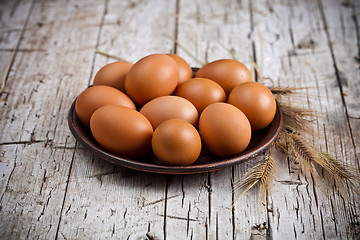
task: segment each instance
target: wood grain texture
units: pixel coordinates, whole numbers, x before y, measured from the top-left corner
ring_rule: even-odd
[[[297,96],[287,99],[290,104],[313,109],[321,113],[315,120],[314,131],[305,137],[313,144],[354,166],[358,179],[360,164],[360,85],[359,59],[360,47],[360,1],[322,0],[291,1],[273,0],[235,0],[217,1],[203,0],[147,1],[135,0],[69,1],[21,0],[0,2],[0,80],[2,84],[0,96],[0,239],[263,239],[357,239],[360,233],[359,214],[359,195],[352,191],[347,198],[332,182],[327,193],[321,190],[318,183],[306,178],[297,164],[292,163],[277,149],[270,150],[277,164],[277,169],[271,190],[264,199],[259,196],[255,187],[238,199],[239,193],[231,191],[234,185],[262,156],[240,165],[215,172],[180,176],[152,174],[126,169],[99,159],[81,146],[70,133],[67,124],[67,116],[71,103],[80,92],[91,84],[95,73],[104,65],[115,60],[97,53],[98,50],[135,62],[150,53],[177,53],[195,67],[200,67],[203,63],[222,58],[236,58],[250,68],[251,60],[257,61],[266,85],[304,87]],[[263,81],[257,74],[256,81]]]
[[[6,96],[6,92],[3,92],[7,77],[10,69],[13,63],[15,55],[19,50],[19,46],[21,41],[24,30],[27,26],[27,22],[28,18],[31,14],[32,6],[32,1],[2,1],[0,4],[1,13],[0,22],[0,49],[1,55],[0,62],[1,66],[0,77],[0,87],[2,95]],[[22,49],[19,51],[26,51],[28,50]]]
[[[166,236],[165,220],[166,216],[166,202],[168,198],[179,197],[179,194],[171,195],[166,194],[167,179],[165,175],[155,175],[138,172],[118,167],[90,155],[83,151],[75,155],[72,171],[62,214],[59,231],[59,237],[66,239],[78,238],[82,239],[91,236],[98,239],[108,238],[125,239],[142,235],[155,233],[154,236]],[[165,35],[174,32],[175,23],[175,4],[169,3],[160,3],[156,1],[139,1],[135,2],[113,1],[105,1],[105,7],[99,29],[96,49],[122,57],[129,61],[134,62],[148,54],[156,52],[170,52],[173,46],[172,41]],[[101,55],[94,55],[93,72],[97,71],[101,66],[114,59],[109,59]],[[85,79],[80,80],[88,84],[92,84],[92,76],[89,81]],[[142,25],[137,27],[138,22]],[[93,228],[89,229],[90,224]],[[145,14],[149,12],[153,14]]]
[[[331,47],[332,43],[328,33],[329,29],[321,7],[321,2],[305,1],[304,5],[297,2],[285,4],[275,1],[269,3],[275,16],[265,20],[266,15],[256,14],[254,20],[258,19],[259,37],[257,43],[257,49],[264,49],[263,55],[268,57],[264,59],[263,75],[267,77],[276,76],[275,81],[281,86],[307,87],[303,94],[303,98],[292,100],[292,104],[308,107],[324,114],[316,119],[315,131],[308,137],[309,141],[313,141],[318,147],[349,163],[356,164],[356,158],[352,141],[352,135],[346,114],[346,109],[342,100],[342,93],[338,81],[338,77],[333,58],[334,51]],[[276,239],[285,237],[286,235],[301,239],[340,238],[356,238],[358,229],[350,222],[357,222],[357,200],[345,201],[335,193],[324,193],[316,187],[319,183],[312,184],[311,179],[306,179],[299,172],[298,166],[286,166],[282,165],[281,172],[278,176],[282,178],[276,180],[273,191],[278,193],[269,199],[272,211],[269,223],[271,227],[270,235]],[[327,6],[331,9],[339,9],[336,2],[327,2]],[[254,5],[264,13],[266,4]],[[293,192],[293,197],[288,195],[289,190]],[[277,28],[286,31],[278,32]],[[284,18],[289,20],[284,23]]]
[[[249,1],[236,2],[234,1],[181,1],[179,6],[178,30],[177,39],[179,43],[177,47],[177,53],[184,58],[193,66],[201,66],[199,62],[205,63],[211,61],[222,58],[233,58],[229,51],[233,50],[240,60],[250,68],[250,57],[253,53],[252,48],[252,42],[248,40],[251,33],[251,27],[249,7]],[[244,198],[244,202],[237,202],[233,209],[232,204],[235,195],[232,192],[232,184],[237,181],[243,172],[251,166],[247,164],[241,166],[225,169],[215,173],[204,174],[198,181],[194,181],[188,182],[192,185],[187,186],[186,176],[177,185],[185,185],[181,188],[185,189],[185,198],[181,201],[190,202],[179,211],[183,214],[197,206],[198,211],[202,211],[202,224],[193,224],[197,228],[189,228],[186,224],[187,237],[184,239],[197,239],[204,236],[208,239],[217,239],[222,237],[226,239],[236,238],[237,239],[245,239],[251,237],[252,226],[262,224],[265,220],[265,215],[257,214],[245,219],[243,213],[249,209],[254,208],[257,213],[265,212],[257,202],[253,200],[254,194],[248,198],[248,194]],[[193,191],[203,194],[203,200],[198,203],[194,202]],[[186,46],[186,50],[196,55],[198,62],[190,57],[181,46]],[[178,233],[171,231],[171,239],[175,238]],[[175,208],[170,211],[177,213],[179,209]]]
[[[98,27],[94,27],[101,19],[103,2],[98,7],[96,2],[88,2],[35,1],[32,6],[32,11],[24,30],[18,47],[15,51],[15,58],[7,77],[5,86],[2,93],[6,92],[6,98],[2,98],[1,105],[1,132],[0,137],[2,156],[2,164],[6,166],[2,175],[1,204],[0,216],[1,220],[1,238],[8,239],[36,238],[51,239],[57,236],[62,207],[67,187],[69,175],[76,145],[68,129],[65,116],[72,101],[81,89],[87,86],[86,82],[74,81],[74,79],[89,79],[94,49],[83,49],[83,46],[95,46],[95,41],[91,36],[97,35]],[[21,51],[21,49],[34,49],[34,51]]]

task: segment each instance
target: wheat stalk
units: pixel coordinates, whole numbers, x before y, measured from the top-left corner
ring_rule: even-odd
[[[238,197],[234,202],[235,203],[239,198],[253,187],[259,183],[259,192],[264,198],[266,195],[266,191],[270,188],[270,184],[273,178],[273,173],[276,166],[274,160],[271,156],[267,150],[263,159],[249,170],[245,174],[242,178],[234,183],[233,188],[233,192],[241,190]]]
[[[217,43],[225,50],[228,51],[232,58],[233,59],[237,61],[239,61],[236,55],[235,50],[234,48],[228,49],[225,45],[220,42]]]
[[[268,86],[268,87],[271,91],[276,97],[287,95],[296,94],[300,94],[296,91],[300,90],[304,90],[306,88],[298,87],[288,87],[272,86]],[[263,77],[265,79],[269,79],[271,78],[267,78]]]
[[[295,132],[299,133],[304,132],[311,132],[311,128],[313,123],[314,123],[314,118],[318,115],[314,111],[298,107],[287,105],[281,102],[278,102],[283,115],[283,119],[284,123],[283,125],[283,129],[291,132]]]
[[[180,43],[179,42],[179,41],[169,34],[166,34],[166,38],[167,37],[173,41],[173,42],[177,44],[178,48],[179,47],[195,61],[201,65],[202,66],[206,64],[207,64],[207,62],[203,62],[193,54],[185,47]]]
[[[121,61],[127,61],[119,57],[105,52],[98,50],[96,50],[96,53],[101,55],[115,59]]]
[[[314,179],[325,192],[326,192],[328,188],[326,182],[328,179],[339,187],[339,190],[345,193],[348,188],[346,183],[349,183],[350,187],[358,193],[360,193],[360,191],[355,184],[355,173],[354,175],[350,167],[344,162],[336,159],[329,154],[320,151],[311,144],[306,141],[299,133],[289,131],[285,129],[282,133],[282,135],[276,143],[287,155],[291,161],[299,163],[303,173],[310,179]],[[321,177],[315,166],[319,166],[328,173],[327,179],[322,176]]]

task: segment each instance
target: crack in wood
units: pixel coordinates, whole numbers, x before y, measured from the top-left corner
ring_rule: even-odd
[[[164,206],[163,213],[164,211],[163,218],[163,234],[164,240],[166,240],[166,225],[167,221],[166,223],[167,213],[167,202],[168,192],[169,176],[166,176],[165,189],[164,202]]]
[[[334,199],[330,198],[330,203],[332,215],[333,216],[332,221],[334,222],[335,234],[338,235],[337,224],[337,220],[335,214],[333,202],[333,200]]]
[[[182,198],[182,202],[181,200],[182,204],[182,209],[184,206],[185,195],[184,186],[184,176],[181,176],[181,184]]]
[[[211,173],[208,173],[208,185],[204,187],[206,187],[208,191],[208,210],[209,226],[211,222],[211,191],[212,193],[211,184]]]
[[[115,222],[113,225],[111,237],[113,237],[115,234]]]
[[[275,180],[278,182],[284,185],[293,185],[297,186],[301,185],[305,185],[307,184],[303,183],[299,180],[298,181],[294,180],[285,180],[279,181],[281,180]]]
[[[324,223],[323,218],[322,211],[321,208],[319,213],[320,213],[321,228],[322,230],[322,236],[324,240],[326,239],[325,231],[324,227]]]
[[[232,239],[235,240],[235,233],[236,229],[235,218],[235,191],[233,191],[234,187],[235,179],[234,167],[231,167],[231,183],[230,181],[231,187],[231,198],[232,206],[231,213],[232,231]]]
[[[37,219],[38,223],[39,222],[41,217],[44,215],[45,210],[45,206],[44,204],[41,212]]]
[[[6,142],[2,142],[1,141],[0,146],[3,145],[19,145],[17,144],[23,145],[27,145],[39,143],[45,143],[49,140],[32,140],[28,141],[18,141]]]
[[[187,237],[189,233],[190,216],[191,206],[191,202],[189,202],[189,205],[187,215],[187,227],[186,225]]]
[[[208,233],[208,219],[206,219],[205,226],[205,234],[206,240],[210,239],[209,238]]]
[[[297,239],[297,234],[295,224],[293,224],[294,238]]]
[[[128,210],[126,207],[125,210],[123,214],[124,223],[124,227],[128,226],[127,225],[127,220],[126,215]]]
[[[44,169],[43,180],[40,187],[40,196],[42,194],[42,190],[45,182],[46,182],[46,169]]]
[[[59,215],[59,219],[57,225],[55,237],[55,239],[58,239],[58,234],[59,234],[62,217],[64,208],[67,195],[68,188],[69,186],[70,178],[75,157],[76,149],[73,152],[72,158],[71,160],[69,169],[66,182],[66,186],[65,187],[63,199],[60,212]],[[63,234],[64,233],[60,232],[64,238],[65,239],[66,239],[63,235]],[[75,147],[77,146],[77,142],[76,140]]]
[[[5,194],[8,190],[9,188],[9,184],[15,169],[17,165],[17,157],[18,147],[16,147],[15,152],[15,157],[12,169],[11,170],[9,176],[6,181],[5,188],[5,189],[0,198],[0,209],[1,211],[2,207],[3,198]]]
[[[30,233],[32,226],[30,226],[27,232],[26,238],[24,239],[29,239]]]
[[[279,232],[280,222],[280,216],[281,216],[279,208],[276,209],[277,223],[277,229]]]
[[[315,179],[313,175],[311,173],[310,177],[311,175],[312,183],[312,190],[314,197],[317,209],[319,207],[318,204],[317,190],[316,185]]]
[[[218,212],[216,212],[216,223],[215,221],[216,227],[215,232],[216,240],[220,239],[219,238],[219,225]]]
[[[65,215],[67,215],[71,208],[71,203],[65,213]]]
[[[88,210],[86,208],[83,219],[84,221],[87,217]]]
[[[45,52],[48,50],[44,49],[30,49],[32,48],[27,49],[23,49],[19,48],[21,49],[11,48],[0,48],[0,52],[16,52],[14,51],[25,53],[40,52]]]
[[[116,209],[114,209],[110,208],[111,213],[110,214],[109,218],[110,218],[115,215],[113,214],[116,214]]]

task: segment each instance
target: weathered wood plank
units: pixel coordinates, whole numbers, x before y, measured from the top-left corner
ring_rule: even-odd
[[[69,239],[76,238],[90,238],[101,239],[105,238],[124,239],[133,239],[147,234],[157,239],[166,239],[166,231],[164,224],[166,216],[166,200],[176,198],[182,198],[179,194],[166,194],[167,179],[165,175],[157,175],[134,171],[115,166],[91,155],[86,151],[76,151],[74,161],[59,230],[59,238]],[[133,62],[149,54],[162,52],[166,53],[172,51],[173,43],[165,34],[174,34],[175,24],[175,6],[174,2],[144,1],[106,1],[106,9],[98,40],[98,49]],[[93,74],[105,64],[115,60],[96,54],[93,67]],[[92,77],[89,82],[85,79],[79,80],[92,84]],[[83,90],[79,88],[79,92]]]
[[[84,4],[74,3],[67,7],[65,3],[57,2],[37,2],[29,23],[28,30],[25,34],[20,46],[21,49],[37,49],[33,51],[19,52],[10,73],[4,90],[9,94],[2,104],[7,106],[2,112],[3,133],[0,137],[0,142],[5,143],[23,141],[44,141],[53,142],[57,145],[65,145],[66,136],[70,135],[67,125],[66,115],[72,101],[79,92],[71,91],[67,89],[83,89],[87,85],[90,69],[86,66],[92,62],[92,53],[97,40],[92,37],[98,28],[95,17],[88,16],[99,14],[99,8],[93,3]],[[79,29],[70,28],[71,23]],[[60,56],[66,56],[66,58],[62,57],[62,61],[58,61]],[[81,79],[86,81],[76,81],[72,79]],[[62,31],[58,29],[69,28]],[[85,20],[87,15],[89,19]]]
[[[98,50],[121,58],[127,61],[134,63],[144,56],[155,53],[169,53],[173,51],[173,44],[170,37],[174,36],[175,28],[175,20],[176,6],[175,2],[171,2],[164,4],[157,1],[123,1],[119,2],[115,1],[109,1],[108,6],[108,10],[104,20],[99,41]],[[97,55],[94,65],[94,74],[103,66],[108,63],[116,60],[99,55]]]
[[[360,5],[358,1],[354,1],[348,4],[333,0],[330,5],[326,4],[322,4],[323,20],[326,22],[328,37],[331,44],[331,50],[333,54],[334,67],[336,67],[336,73],[340,92],[341,90],[342,100],[346,108],[346,113],[348,119],[360,119],[360,87],[358,83],[360,80],[360,71],[358,58],[359,50],[359,42],[360,38],[359,34],[360,28],[358,21],[359,16],[356,15],[356,9],[360,9]],[[349,127],[352,135],[356,134],[358,128],[354,128],[350,123]],[[359,168],[359,158],[357,157],[354,162]],[[353,146],[356,147],[355,141],[352,142]]]
[[[359,84],[360,80],[359,55],[360,51],[360,34],[359,36],[360,27],[358,23],[360,16],[360,5],[358,1],[351,1],[348,5],[344,2],[332,0],[330,6],[336,6],[332,8],[328,5],[320,1],[323,16],[323,20],[327,27],[327,31],[330,49],[332,53],[334,66],[336,71],[336,75],[339,85],[340,92],[344,106],[346,107],[345,112],[350,133],[351,141],[346,142],[346,145],[353,146],[352,150],[353,154],[347,154],[347,162],[353,166],[357,171],[357,179],[360,175],[359,129],[360,117],[360,88]],[[360,220],[358,216],[360,207],[359,196],[355,191],[351,197],[354,206],[348,210],[352,212],[347,215],[347,221],[353,237],[359,236],[360,232],[359,224]]]
[[[0,95],[1,99],[6,98],[7,93],[3,91],[8,73],[9,69],[13,63],[14,57],[18,49],[21,40],[21,36],[23,33],[26,26],[26,21],[31,11],[32,1],[2,1],[0,4],[0,51],[1,55],[0,60]]]
[[[144,236],[148,234],[157,238],[162,238],[162,232],[163,220],[165,176],[161,176],[134,171],[119,167],[105,161],[94,156],[86,150],[78,149],[75,154],[73,167],[71,173],[64,209],[62,213],[58,237],[61,239],[81,239],[85,238],[96,239],[112,238],[115,239],[126,239],[137,236]]]
[[[282,86],[306,87],[305,98],[301,101],[292,100],[293,104],[324,112],[326,117],[317,118],[317,128],[309,139],[323,150],[328,152],[340,159],[346,159],[353,163],[355,158],[351,135],[344,109],[328,42],[328,37],[325,31],[323,19],[319,10],[318,2],[307,1],[303,4],[296,2],[284,3],[280,1],[268,1],[255,4],[254,18],[257,23],[259,30],[256,46],[257,50],[262,48],[264,53],[257,52],[259,60],[264,54],[263,76],[274,78],[275,82]],[[299,171],[298,166],[283,167],[283,162],[273,188],[274,193],[269,199],[269,204],[272,208],[272,213],[269,217],[271,228],[271,236],[276,239],[290,236],[301,239],[338,238],[355,238],[356,234],[353,227],[349,223],[349,219],[355,219],[356,213],[355,206],[356,198],[347,202],[337,195],[335,190],[330,190],[330,194],[325,194],[317,187],[319,183],[313,186],[310,179],[306,179]],[[338,6],[328,6],[335,10]]]
[[[182,190],[184,198],[169,200],[168,207],[172,201],[178,204],[171,204],[177,206],[181,204],[181,208],[175,206],[166,212],[171,216],[182,216],[189,220],[178,223],[174,226],[167,224],[172,239],[182,232],[186,231],[186,239],[196,239],[202,236],[209,239],[226,238],[234,238],[243,239],[250,238],[253,226],[259,225],[265,221],[264,208],[257,209],[259,205],[252,199],[256,198],[256,191],[243,196],[244,201],[237,201],[233,210],[232,203],[234,197],[232,190],[232,184],[241,177],[251,164],[221,170],[214,173],[204,174],[196,178],[188,176],[173,179],[168,192],[177,192]],[[200,1],[181,1],[179,11],[178,42],[177,53],[188,61],[190,65],[200,67],[202,63],[224,58],[232,58],[231,49],[237,57],[249,67],[252,54],[251,27],[248,1],[237,2],[233,1],[209,1],[205,3]],[[243,217],[250,208],[261,214],[247,218]],[[186,50],[193,54],[200,62],[192,58],[187,54]]]
[[[32,238],[51,239],[55,237],[57,230],[62,201],[67,180],[67,175],[74,150],[65,148],[61,149],[44,148],[44,143],[33,143],[31,144],[17,144],[1,146],[1,172],[4,185],[1,189],[0,202],[0,217],[1,221],[0,228],[0,236],[5,239],[19,239]]]
[[[73,90],[87,87],[96,40],[91,36],[96,36],[99,28],[97,24],[101,18],[103,4],[93,1],[73,2],[51,1],[37,1],[34,6],[9,74],[4,89],[6,96],[1,102],[0,136],[1,164],[2,168],[1,185],[0,217],[1,221],[0,236],[5,239],[13,239],[34,238],[51,239],[56,237],[69,172],[73,158],[75,142],[68,128],[66,119],[70,105],[78,92]],[[20,51],[25,48],[29,51]]]
[[[360,5],[359,1],[353,1],[348,4],[340,1],[331,1],[331,5],[322,1],[318,1],[321,5],[324,20],[326,24],[329,40],[331,44],[331,50],[333,54],[334,62],[334,67],[336,67],[336,71],[337,76],[344,100],[344,104],[346,104],[347,113],[350,118],[360,118],[360,114],[359,110],[360,106],[360,87],[358,83],[360,78],[359,61],[358,57],[359,53],[359,35],[360,27],[358,22],[360,17],[360,14],[356,16],[356,9],[360,9]]]

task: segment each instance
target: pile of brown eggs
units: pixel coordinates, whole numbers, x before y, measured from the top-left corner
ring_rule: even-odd
[[[75,111],[80,121],[89,128],[96,141],[105,149],[112,153],[123,157],[136,159],[144,156],[152,151],[157,158],[165,164],[172,165],[191,165],[198,159],[203,145],[212,153],[221,157],[230,157],[238,154],[245,150],[251,139],[252,131],[258,131],[268,126],[273,120],[276,110],[276,102],[270,90],[261,84],[252,81],[250,71],[240,62],[229,59],[223,59],[208,63],[198,70],[194,79],[191,67],[185,60],[175,54],[152,54],[141,59],[134,64],[123,61],[107,64],[97,72],[92,86],[83,91],[76,100]]]

